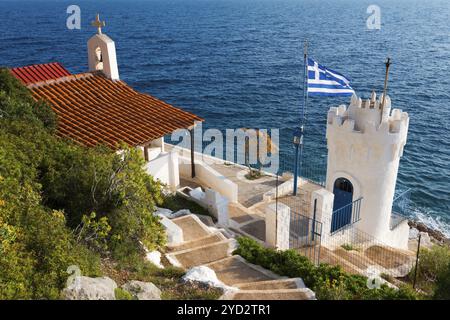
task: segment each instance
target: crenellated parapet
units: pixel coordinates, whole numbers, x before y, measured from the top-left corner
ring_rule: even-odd
[[[383,95],[378,100],[374,91],[369,99],[363,100],[355,95],[351,99],[350,106],[342,105],[338,107],[331,107],[328,113],[327,122],[327,138],[329,146],[332,140],[334,145],[340,145],[339,141],[345,141],[345,145],[350,149],[349,152],[354,152],[356,145],[360,147],[357,149],[364,153],[366,158],[370,157],[371,149],[386,149],[390,154],[390,158],[401,157],[403,153],[403,148],[406,143],[409,121],[409,117],[407,113],[399,109],[395,109],[391,110],[391,99],[387,95],[382,109]]]
[[[349,192],[349,184],[352,191],[352,201],[362,198],[360,210],[360,221],[357,222],[356,227],[366,233],[378,239],[385,239],[389,245],[403,248],[409,234],[390,230],[390,222],[392,207],[400,160],[406,142],[409,123],[409,117],[407,113],[399,109],[391,109],[391,99],[387,95],[383,102],[383,96],[378,100],[374,92],[369,99],[364,100],[354,95],[349,105],[329,108],[327,123],[327,144],[328,148],[327,185],[328,191],[333,192],[335,197],[333,207],[340,205],[345,199],[345,192]],[[344,186],[341,181],[345,181]]]

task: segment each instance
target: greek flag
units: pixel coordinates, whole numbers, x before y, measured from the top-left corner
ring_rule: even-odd
[[[307,65],[308,63],[307,72],[307,91],[309,96],[352,96],[354,92],[350,85],[350,80],[341,74],[325,67],[319,64],[312,59],[308,58]]]

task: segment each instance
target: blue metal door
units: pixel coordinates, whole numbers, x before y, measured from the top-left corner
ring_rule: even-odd
[[[333,192],[334,196],[333,212],[331,228],[331,233],[351,223],[352,215],[352,211],[353,191],[353,187],[350,181],[344,178],[340,178],[335,181]]]

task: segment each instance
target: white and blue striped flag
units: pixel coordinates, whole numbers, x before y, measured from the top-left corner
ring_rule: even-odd
[[[307,79],[307,91],[309,96],[351,96],[355,93],[350,84],[350,80],[341,74],[325,67],[319,64],[312,59],[308,58]]]

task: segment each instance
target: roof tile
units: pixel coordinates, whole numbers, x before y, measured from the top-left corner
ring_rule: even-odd
[[[26,85],[33,83],[54,79],[71,75],[71,73],[67,70],[60,64],[56,62],[52,63],[35,65],[10,69],[11,73],[20,80]]]
[[[49,102],[58,117],[58,134],[76,141],[87,146],[93,146],[99,144],[104,144],[112,148],[116,149],[121,141],[133,146],[144,145],[153,140],[171,133],[176,130],[193,126],[196,121],[204,121],[200,117],[172,106],[149,95],[140,93],[134,90],[122,81],[113,81],[98,73],[86,73],[88,74],[74,75],[66,74],[56,80],[41,76],[37,81],[30,82],[28,87],[36,100],[43,99]],[[19,75],[21,70],[16,70]],[[27,78],[23,74],[23,79]]]

